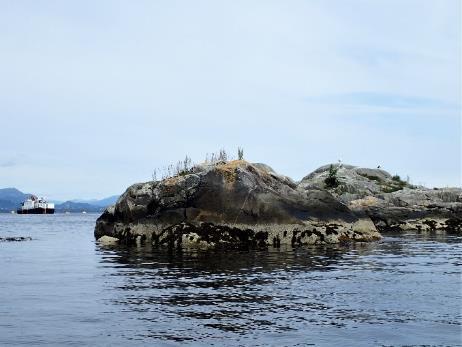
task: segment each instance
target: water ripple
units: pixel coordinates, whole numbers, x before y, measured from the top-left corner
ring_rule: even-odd
[[[0,283],[0,345],[108,345],[115,346],[136,345],[171,345],[295,346],[300,345],[337,346],[461,345],[462,303],[461,287],[462,237],[452,235],[416,235],[411,233],[386,237],[380,242],[345,246],[325,246],[301,248],[270,249],[266,251],[195,251],[171,252],[144,247],[103,247],[94,243],[92,231],[96,215],[82,216],[49,216],[45,218],[9,216],[0,216],[0,237],[14,236],[25,232],[33,238],[33,242],[2,243],[0,262],[5,265]]]

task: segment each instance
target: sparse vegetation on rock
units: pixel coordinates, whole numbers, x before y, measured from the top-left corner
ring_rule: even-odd
[[[393,177],[392,175],[391,181],[386,182],[385,181],[381,190],[385,193],[390,193],[395,192],[401,190],[406,187],[410,188],[414,188],[407,182],[400,179],[402,178],[398,175],[394,175]]]
[[[191,159],[187,154],[185,159],[174,164],[169,165],[161,169],[157,168],[153,170],[152,177],[152,181],[157,181],[159,173],[162,180],[179,176],[184,176],[193,172],[198,169],[199,170],[198,166],[205,165],[210,165],[214,166],[226,164],[228,162],[232,159],[224,149],[220,149],[217,153],[207,153],[205,160],[203,164],[194,164]],[[242,147],[238,147],[238,160],[244,160],[244,151]]]
[[[238,160],[243,160],[244,158],[244,152],[243,148],[239,147],[238,148]]]

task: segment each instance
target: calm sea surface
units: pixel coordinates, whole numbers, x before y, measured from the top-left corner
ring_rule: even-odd
[[[462,319],[461,306],[462,237],[458,236],[416,236],[411,234],[384,238],[382,242],[364,245],[242,252],[192,252],[172,253],[144,248],[108,248],[97,245],[93,238],[93,229],[97,214],[32,216],[0,214],[0,236],[32,236],[32,241],[0,243],[0,345],[89,346],[134,346],[138,345],[167,346],[191,345],[306,346],[397,346],[424,345],[453,346],[462,345],[461,328]]]

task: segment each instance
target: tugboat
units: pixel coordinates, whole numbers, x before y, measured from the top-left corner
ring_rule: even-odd
[[[48,203],[45,199],[36,197],[35,195],[31,195],[31,196],[22,203],[21,202],[21,207],[17,209],[17,214],[54,214],[55,209],[54,208],[54,203]]]

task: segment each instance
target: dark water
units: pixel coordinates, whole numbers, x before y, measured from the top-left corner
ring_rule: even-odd
[[[389,237],[378,243],[345,247],[333,247],[242,252],[187,252],[171,254],[165,251],[153,251],[148,248],[105,248],[95,244],[92,233],[96,215],[21,216],[0,214],[0,236],[31,236],[34,240],[21,242],[0,242],[0,346],[31,345],[79,346],[176,345],[320,346],[423,345],[453,346],[461,345],[461,302],[462,238],[458,236],[419,236],[409,235]]]

